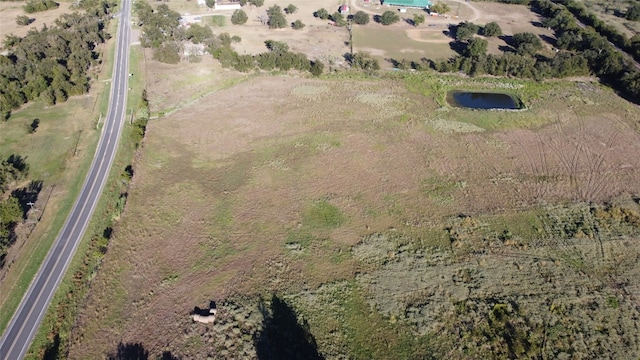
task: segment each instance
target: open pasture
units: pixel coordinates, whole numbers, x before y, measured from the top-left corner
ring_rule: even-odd
[[[71,8],[71,2],[59,2],[60,6],[56,9],[49,10],[30,14],[26,13],[23,9],[25,1],[2,1],[0,4],[0,36],[3,41],[5,36],[11,34],[22,37],[31,29],[41,29],[45,24],[49,26],[53,24],[56,19],[62,14],[66,13],[70,13],[77,10]],[[16,18],[20,15],[25,15],[36,20],[26,26],[21,26],[16,24]]]
[[[255,296],[271,294],[305,294],[303,302],[323,284],[354,280],[355,274],[373,268],[352,249],[371,234],[390,233],[407,234],[421,251],[442,251],[451,247],[445,219],[462,213],[508,228],[522,238],[531,239],[539,222],[533,214],[541,202],[560,203],[569,201],[602,202],[640,192],[637,180],[640,175],[638,120],[640,111],[596,83],[522,83],[510,80],[469,80],[416,74],[372,80],[321,80],[282,76],[255,76],[220,89],[150,122],[143,150],[137,159],[126,210],[115,230],[107,255],[77,321],[70,358],[101,357],[116,350],[117,345],[139,343],[156,355],[169,348],[176,356],[225,358],[220,344],[210,344],[209,330],[200,330],[188,317],[194,306],[238,296]],[[442,106],[446,90],[455,88],[504,90],[519,95],[530,109],[518,112],[477,112]],[[331,352],[331,324],[312,324],[321,351]],[[370,294],[358,292],[353,307],[371,296],[384,298],[385,280],[379,280]],[[149,88],[150,94],[160,92],[174,80],[166,79]],[[251,337],[237,336],[238,341],[251,345]],[[152,112],[161,112],[163,104],[154,103]],[[161,68],[150,64],[149,75]]]

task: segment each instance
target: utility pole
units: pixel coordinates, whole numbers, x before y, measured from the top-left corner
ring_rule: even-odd
[[[349,37],[350,53],[353,58],[353,45],[352,26],[352,21],[351,19],[347,19],[347,26],[346,26],[349,33]]]

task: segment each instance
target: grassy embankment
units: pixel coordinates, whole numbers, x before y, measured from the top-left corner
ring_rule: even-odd
[[[114,223],[123,211],[126,200],[127,186],[130,178],[125,169],[130,165],[136,148],[135,126],[130,124],[128,117],[122,134],[118,151],[107,182],[91,222],[72,262],[55,295],[45,316],[28,354],[28,358],[40,358],[44,355],[63,357],[66,349],[68,337],[71,332],[77,309],[87,291],[91,280],[97,271],[108,245]],[[130,58],[130,71],[135,75],[128,78],[130,90],[127,105],[127,114],[135,113],[141,107],[141,95],[145,85],[143,56],[141,48],[132,46]]]

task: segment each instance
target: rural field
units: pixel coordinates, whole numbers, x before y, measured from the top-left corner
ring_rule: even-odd
[[[107,253],[73,328],[69,357],[80,359],[145,354],[167,358],[266,358],[284,354],[306,358],[400,358],[433,357],[469,358],[526,356],[593,358],[606,354],[614,359],[640,355],[638,332],[640,229],[639,183],[640,109],[593,81],[532,83],[506,79],[473,79],[417,73],[396,73],[374,77],[331,76],[321,79],[281,75],[245,75],[221,69],[206,57],[199,63],[185,63],[175,66],[147,62],[148,91],[152,113],[164,115],[149,122],[146,139],[134,165],[135,173],[124,212],[114,231]],[[472,111],[449,107],[444,100],[448,89],[498,89],[520,97],[528,108],[518,112]],[[204,308],[217,301],[218,316],[214,325],[194,323],[189,315],[197,308]]]
[[[0,35],[3,41],[5,36],[11,34],[22,37],[31,29],[41,29],[43,25],[52,25],[59,16],[63,14],[72,12],[71,2],[59,2],[59,7],[51,10],[29,14],[23,11],[24,1],[2,1],[0,4]],[[35,20],[27,26],[18,26],[16,23],[16,18],[21,15],[25,15]]]
[[[453,57],[447,26],[466,20],[482,25],[495,20],[506,36],[528,31],[550,40],[553,31],[539,26],[540,18],[525,6],[446,0],[451,9],[447,17],[429,18],[416,28],[408,21],[418,9],[401,14],[402,21],[387,27],[373,22],[353,28],[353,50],[371,53],[384,70],[367,74],[349,70],[343,55],[350,51],[348,31],[312,16],[322,6],[332,14],[343,1],[319,3],[306,0],[266,1],[264,7],[245,7],[249,20],[244,26],[230,25],[232,11],[210,12],[192,0],[172,0],[165,4],[184,15],[198,16],[218,34],[225,32],[243,39],[232,45],[239,55],[265,52],[265,39],[287,42],[291,50],[325,62],[325,74],[315,79],[306,73],[240,73],[223,67],[209,55],[172,65],[154,62],[152,50],[132,47],[129,111],[138,111],[144,87],[151,115],[144,139],[127,167],[135,143],[128,138],[112,173],[104,219],[96,219],[91,239],[78,258],[45,322],[29,356],[80,359],[270,359],[274,358],[327,359],[508,358],[624,359],[640,357],[640,162],[640,110],[591,77],[535,82],[507,78],[458,76],[414,71],[389,71],[391,60]],[[26,106],[0,125],[3,150],[18,151],[32,141],[40,146],[24,152],[53,194],[49,212],[67,207],[62,195],[75,191],[71,179],[84,166],[97,138],[96,115],[104,110],[108,75],[99,75],[89,96],[71,98],[63,107]],[[475,111],[449,106],[446,99],[450,90],[497,91],[519,98],[526,108],[516,111]],[[305,22],[304,29],[269,30],[258,20],[273,3],[285,7],[291,2],[299,9],[286,20]],[[33,250],[29,242],[9,254],[17,263],[1,274],[0,301],[4,311],[14,282]],[[17,2],[0,3],[0,33],[29,30],[13,24],[22,10]],[[351,13],[361,10],[377,16],[392,8],[350,0]],[[213,302],[217,311],[213,324],[194,323],[192,314],[205,315]],[[490,38],[488,53],[500,54],[507,44],[503,38]],[[27,135],[27,124],[36,116],[42,117],[41,129]],[[39,28],[53,12],[34,13]],[[47,235],[50,227],[38,227],[33,238]],[[69,119],[62,130],[51,135],[61,119]]]

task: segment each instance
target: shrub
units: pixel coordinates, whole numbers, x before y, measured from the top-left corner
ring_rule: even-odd
[[[388,10],[389,11],[386,11],[380,16],[379,21],[381,24],[386,25],[390,25],[399,21],[401,19],[400,18],[396,12]]]
[[[287,22],[282,10],[279,5],[274,5],[267,10],[268,20],[268,25],[270,29],[275,29],[284,28],[287,26]]]
[[[329,19],[330,15],[326,9],[322,8],[313,13],[314,17],[321,18],[319,19],[325,20]]]
[[[334,21],[336,26],[340,26],[341,27],[346,25],[347,23],[344,17],[341,13],[337,12],[336,12],[331,15],[331,20]]]
[[[319,61],[314,61],[316,62],[312,62],[310,67],[310,71],[313,76],[320,76],[323,72],[324,68],[324,64],[323,63]]]
[[[369,23],[370,19],[370,18],[369,14],[368,14],[363,11],[357,11],[353,16],[353,20],[356,24],[361,25],[365,25]]]
[[[433,5],[428,9],[432,12],[438,13],[440,14],[444,14],[450,11],[450,7],[446,4],[441,2],[439,2],[434,5]]]
[[[293,25],[291,25],[293,29],[301,29],[305,27],[305,24],[300,21],[301,20],[296,20],[296,21],[291,24]]]
[[[29,0],[23,7],[24,11],[28,13],[32,13],[44,11],[58,7],[60,4],[52,0]]]
[[[23,26],[29,25],[31,23],[31,19],[27,16],[23,15],[19,15],[16,19],[16,24]]]
[[[231,17],[231,20],[232,24],[237,25],[241,25],[246,23],[248,19],[248,17],[246,13],[242,10],[238,9],[239,10],[235,10]]]
[[[493,37],[500,36],[502,35],[502,31],[499,25],[495,22],[490,22],[484,26],[482,33],[483,33],[483,36],[488,37]]]
[[[294,14],[298,9],[295,5],[291,4],[289,4],[284,10],[286,14]]]

